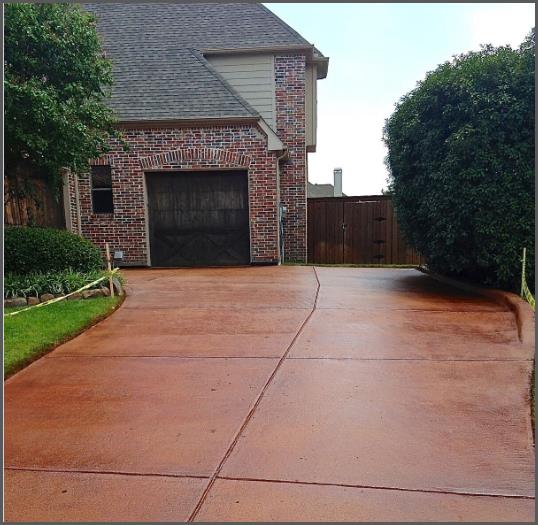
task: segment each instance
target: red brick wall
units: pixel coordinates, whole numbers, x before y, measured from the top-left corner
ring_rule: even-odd
[[[78,226],[81,233],[102,247],[107,240],[113,249],[123,249],[125,263],[148,264],[148,241],[146,231],[144,169],[191,169],[247,167],[249,175],[249,198],[251,227],[251,262],[275,262],[279,260],[278,203],[282,202],[288,208],[285,224],[285,260],[305,262],[307,255],[307,163],[305,121],[305,56],[298,54],[283,54],[275,57],[275,85],[277,134],[288,150],[288,159],[280,164],[280,177],[277,181],[276,152],[267,152],[267,139],[257,128],[249,125],[226,125],[198,128],[166,128],[152,127],[124,130],[124,138],[131,148],[126,153],[117,141],[113,141],[111,153],[96,162],[112,165],[114,215],[96,215],[92,213],[90,179],[88,173],[78,177],[80,218],[76,212],[75,199],[70,200],[73,229]],[[74,189],[74,181],[70,178],[70,189]],[[185,153],[173,154],[179,150]]]
[[[277,122],[277,133],[282,142],[288,147],[289,159],[280,165],[280,194],[282,203],[288,208],[284,226],[284,238],[285,242],[284,255],[286,261],[306,262],[307,251],[306,228],[307,200],[307,163],[305,121],[305,72],[306,64],[304,55],[281,55],[275,57],[275,78]]]
[[[278,205],[276,155],[267,151],[266,138],[257,128],[246,125],[224,125],[204,128],[160,128],[128,129],[123,131],[123,137],[129,146],[129,151],[125,152],[119,142],[114,139],[110,153],[93,164],[110,164],[112,168],[112,179],[114,206],[114,215],[92,214],[90,178],[89,174],[80,175],[78,180],[81,233],[102,248],[108,240],[112,250],[123,250],[125,263],[146,265],[148,261],[148,242],[146,230],[144,173],[146,169],[171,169],[248,168],[251,248],[251,262],[278,262]],[[73,224],[77,224],[77,218],[73,216]]]

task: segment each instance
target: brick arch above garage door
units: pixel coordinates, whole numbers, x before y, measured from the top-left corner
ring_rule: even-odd
[[[150,172],[242,170],[248,172],[248,176],[251,261],[255,263],[277,262],[279,258],[278,243],[278,189],[276,153],[267,149],[267,137],[253,125],[218,125],[202,127],[157,127],[148,122],[147,126],[121,127],[122,140],[111,140],[108,151],[99,159],[95,159],[92,164],[109,164],[112,168],[113,187],[115,208],[113,215],[92,214],[90,177],[88,173],[82,173],[70,179],[69,188],[72,205],[72,224],[77,225],[80,220],[80,233],[102,248],[107,241],[113,248],[124,252],[124,264],[143,265],[149,263],[149,245],[147,225],[145,174]],[[155,167],[146,168],[141,165],[142,158],[145,165]],[[159,166],[163,160],[170,163]],[[127,151],[123,142],[128,145]]]
[[[140,159],[140,164],[143,169],[161,169],[167,165],[190,164],[198,162],[213,163],[223,168],[227,167],[234,168],[248,168],[251,162],[251,157],[247,155],[241,155],[228,150],[215,148],[186,148],[173,150]]]

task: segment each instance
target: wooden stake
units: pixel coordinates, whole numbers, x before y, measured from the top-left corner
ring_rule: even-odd
[[[109,274],[109,279],[110,297],[114,297],[113,277],[112,276],[111,257],[110,250],[108,242],[105,243],[106,251],[107,267]]]

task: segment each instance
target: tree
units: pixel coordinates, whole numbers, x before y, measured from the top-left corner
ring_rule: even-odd
[[[532,280],[534,273],[534,67],[535,39],[534,29],[519,49],[487,46],[478,51],[460,55],[442,64],[399,101],[384,128],[384,140],[388,148],[387,164],[390,175],[390,186],[401,227],[411,245],[424,255],[429,266],[435,271],[509,289],[517,289],[521,270],[520,258],[524,246],[531,255],[528,270]]]
[[[104,104],[112,81],[111,62],[105,58],[95,26],[95,19],[75,4],[6,4],[4,14],[4,35],[5,141],[5,173],[15,177],[23,166],[44,174],[51,180],[58,180],[62,167],[77,171],[87,168],[88,160],[106,152],[108,138],[118,135],[114,128],[113,112]]]

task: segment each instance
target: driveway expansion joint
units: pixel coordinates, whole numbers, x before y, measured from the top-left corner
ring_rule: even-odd
[[[433,314],[444,314],[448,313],[453,314],[468,314],[472,313],[474,314],[479,313],[488,314],[494,312],[503,312],[508,313],[509,309],[479,309],[461,310],[442,308],[437,309],[432,307],[426,308],[395,308],[383,306],[369,306],[360,308],[355,306],[351,307],[347,306],[336,307],[332,306],[326,307],[324,306],[316,308],[321,311],[334,310],[341,310],[363,312],[375,311],[396,312],[419,312]]]
[[[51,355],[43,356],[48,359],[75,358],[118,358],[137,359],[141,358],[146,359],[163,359],[186,360],[195,360],[218,359],[224,360],[231,359],[253,359],[274,360],[278,360],[279,356],[229,356],[225,355],[221,356],[202,356],[198,355],[188,356],[180,355],[182,356],[172,355],[122,355],[98,355],[91,353],[93,354],[71,354]]]
[[[209,475],[205,476],[199,475],[182,474],[162,473],[147,473],[127,471],[107,470],[66,469],[54,468],[31,467],[9,466],[5,466],[4,470],[31,472],[54,473],[83,474],[110,475],[144,477],[157,477],[187,479],[210,479]]]
[[[533,358],[508,358],[504,359],[494,358],[478,358],[474,359],[452,358],[380,358],[358,357],[326,357],[292,356],[287,359],[294,360],[309,360],[332,361],[403,361],[418,362],[422,361],[429,362],[469,362],[473,363],[488,362],[526,362],[533,361]]]
[[[272,382],[278,371],[290,352],[298,338],[316,310],[320,288],[320,282],[315,267],[312,267],[313,272],[317,283],[314,303],[310,312],[298,329],[295,335],[284,353],[280,358],[275,368],[268,379],[247,415],[244,421],[235,436],[222,459],[211,477],[198,502],[188,519],[187,522],[193,522],[199,513],[209,493],[220,473],[226,461],[233,451],[241,435],[250,421],[264,396],[266,391]]]
[[[521,494],[506,494],[474,492],[443,489],[423,489],[403,487],[385,486],[354,484],[319,482],[292,480],[270,479],[260,478],[237,477],[225,476],[216,476],[220,480],[266,483],[274,483],[300,485],[308,485],[326,487],[335,487],[376,490],[380,490],[421,493],[448,495],[457,495],[475,497],[491,497],[516,499],[535,500],[535,497]]]

